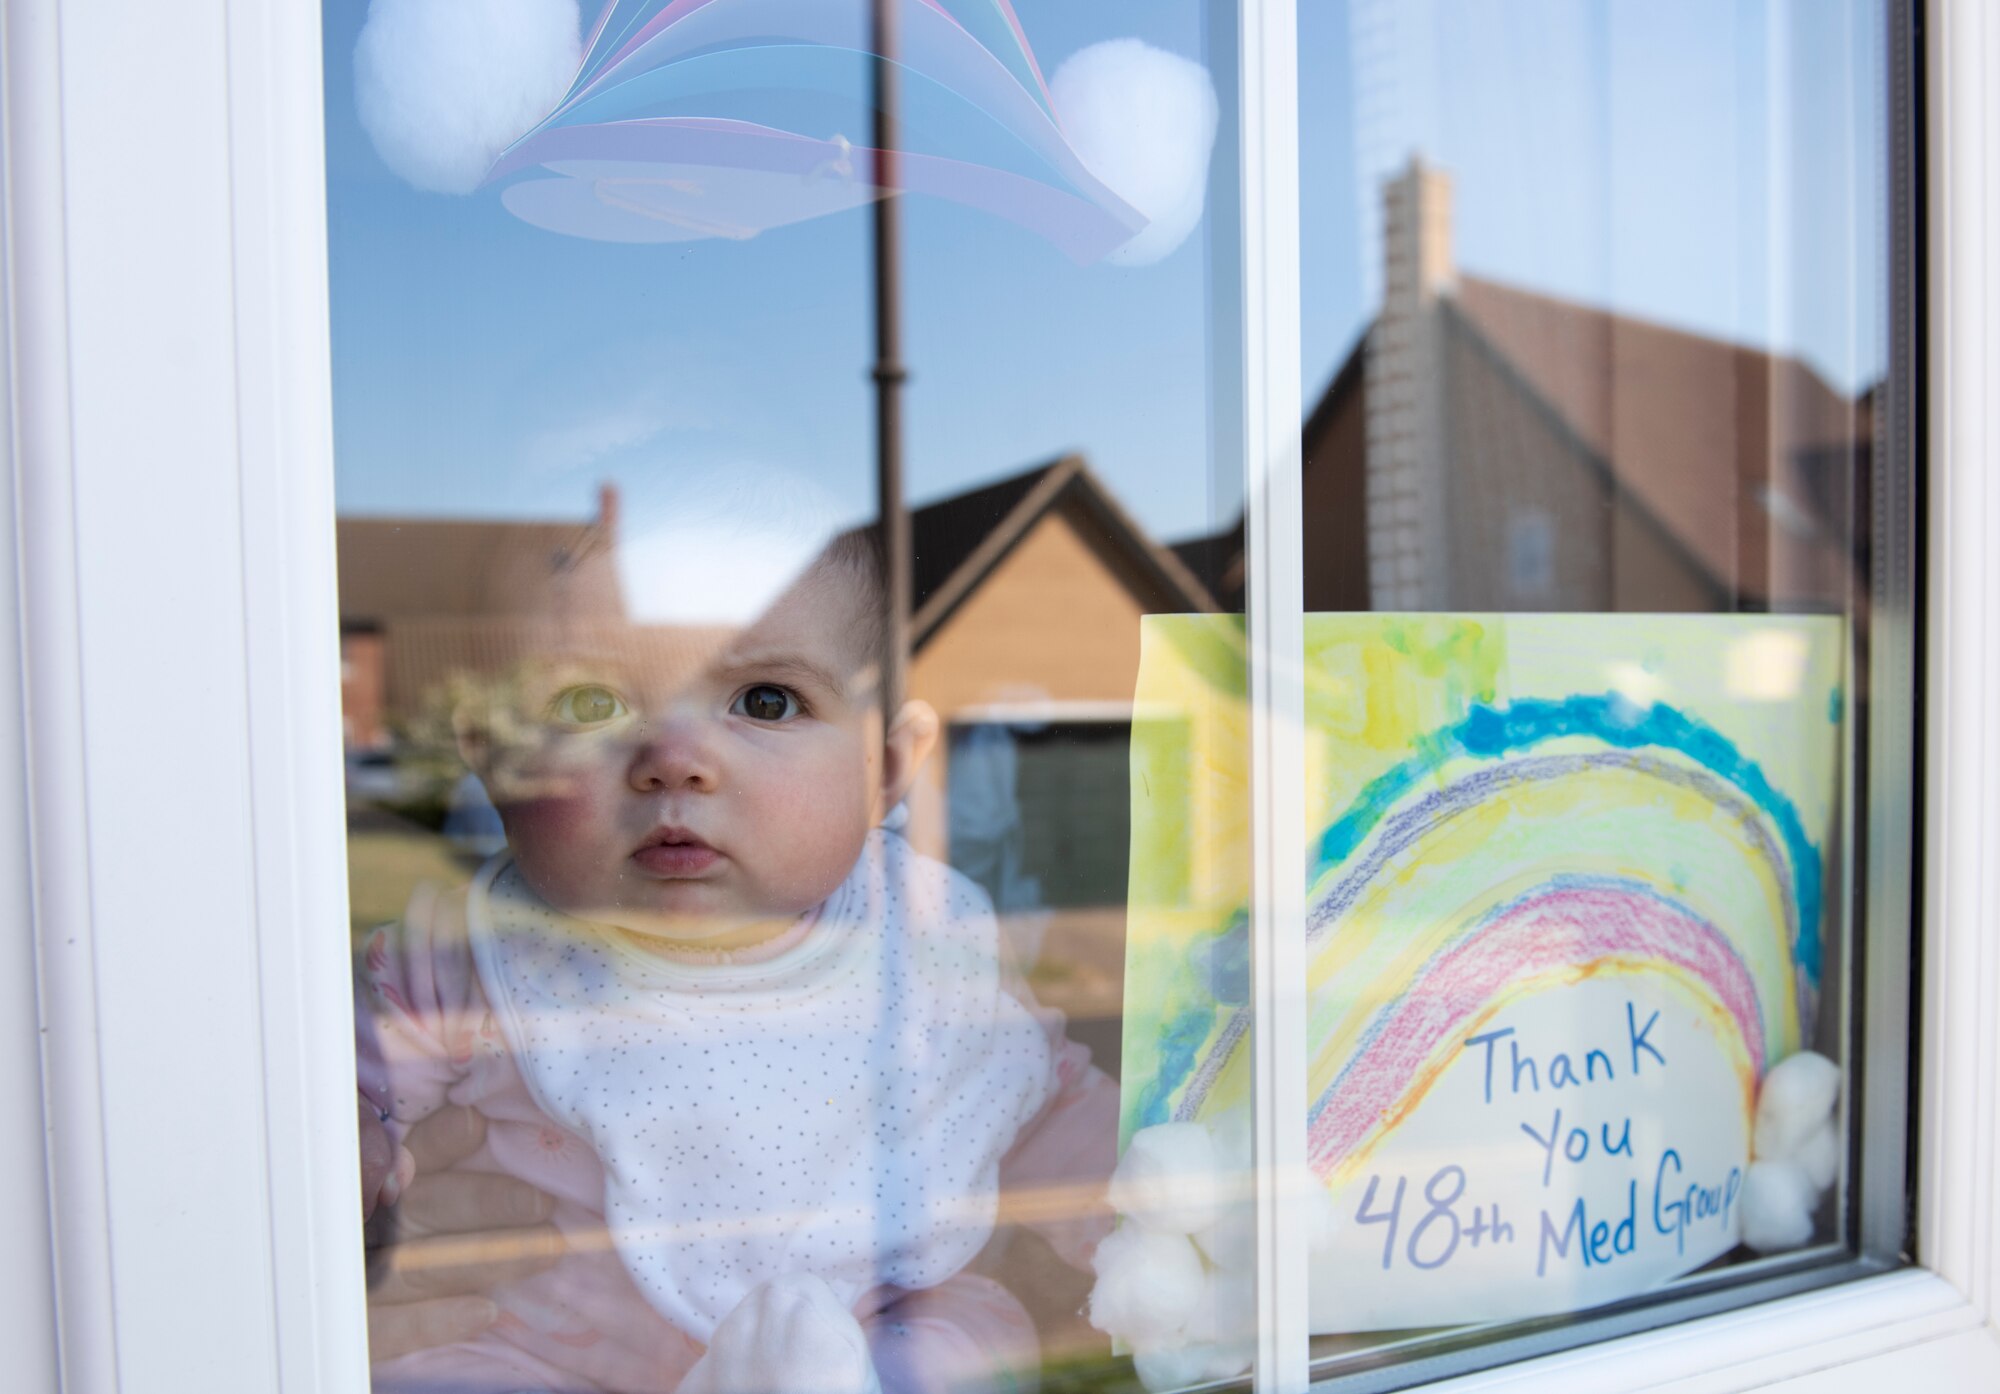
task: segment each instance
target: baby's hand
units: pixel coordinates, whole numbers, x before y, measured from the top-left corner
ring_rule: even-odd
[[[555,1201],[524,1182],[502,1175],[456,1170],[457,1164],[476,1151],[485,1138],[485,1119],[472,1109],[445,1109],[418,1124],[409,1134],[409,1148],[394,1148],[371,1109],[363,1115],[364,1196],[377,1197],[381,1206],[370,1229],[369,1333],[371,1360],[379,1363],[428,1348],[470,1339],[497,1321],[500,1311],[488,1295],[497,1287],[550,1267],[563,1253],[561,1236],[549,1221]]]
[[[408,1149],[393,1143],[378,1113],[366,1098],[359,1098],[359,1129],[362,1179],[362,1215],[364,1222],[372,1219],[378,1209],[393,1207],[415,1177],[416,1159]]]
[[[822,1280],[806,1273],[778,1276],[750,1291],[717,1327],[707,1351],[683,1379],[677,1394],[882,1394],[860,1323]]]

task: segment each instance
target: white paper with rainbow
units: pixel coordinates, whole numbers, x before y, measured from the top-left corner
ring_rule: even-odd
[[[1330,615],[1307,618],[1310,837],[1308,1162],[1332,1195],[1336,1229],[1314,1253],[1313,1329],[1340,1332],[1513,1319],[1580,1309],[1646,1292],[1733,1249],[1757,1083],[1768,1066],[1810,1043],[1818,996],[1844,721],[1841,622],[1822,617]],[[1148,618],[1134,747],[1133,891],[1128,950],[1123,1132],[1170,1119],[1214,1119],[1246,1105],[1248,1019],[1244,895],[1247,848],[1240,628],[1227,617]]]

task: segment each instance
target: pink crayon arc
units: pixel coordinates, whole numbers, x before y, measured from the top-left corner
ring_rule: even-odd
[[[1309,1123],[1309,1159],[1316,1173],[1329,1180],[1381,1127],[1413,1109],[1450,1062],[1453,1042],[1478,1020],[1537,981],[1587,975],[1593,965],[1613,960],[1672,970],[1719,1004],[1740,1031],[1755,1078],[1763,1073],[1765,1041],[1758,995],[1747,968],[1721,931],[1692,912],[1634,882],[1564,877],[1494,911],[1466,937],[1435,955],[1400,996],[1381,1010],[1353,1057],[1316,1102]]]

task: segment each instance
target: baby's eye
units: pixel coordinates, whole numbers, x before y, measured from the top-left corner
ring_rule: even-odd
[[[786,688],[769,684],[759,684],[748,688],[738,697],[732,709],[735,713],[759,722],[780,722],[799,715],[801,708],[796,696]]]
[[[621,699],[607,687],[586,685],[568,689],[558,695],[550,706],[551,716],[561,724],[580,727],[599,725],[626,714],[627,709]]]

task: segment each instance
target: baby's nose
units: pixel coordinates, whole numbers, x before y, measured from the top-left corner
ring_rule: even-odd
[[[714,723],[683,717],[676,717],[648,722],[640,729],[628,776],[632,787],[642,792],[682,789],[704,790],[716,787],[718,767]]]

